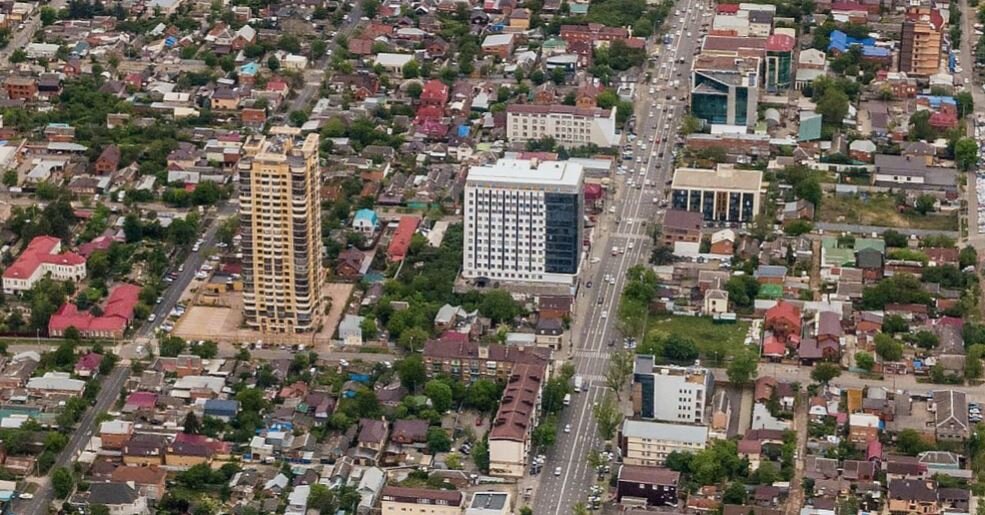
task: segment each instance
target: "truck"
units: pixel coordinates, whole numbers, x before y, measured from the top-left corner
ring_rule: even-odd
[[[580,375],[576,375],[574,378],[574,391],[575,393],[579,393],[582,391],[583,379]]]
[[[565,394],[565,396],[563,400],[563,405],[566,406],[570,406],[571,402],[571,394],[569,393],[570,394]]]

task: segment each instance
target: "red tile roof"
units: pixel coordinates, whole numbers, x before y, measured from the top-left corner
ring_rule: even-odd
[[[719,4],[716,9],[717,14],[737,14],[740,8],[739,4]]]
[[[449,92],[449,87],[443,82],[439,80],[429,80],[424,86],[419,100],[423,103],[445,104],[448,100]]]
[[[411,241],[412,237],[416,232],[420,219],[416,217],[408,216],[402,216],[395,233],[388,247],[387,254],[390,261],[401,261],[406,257]]]
[[[83,333],[90,332],[122,332],[133,318],[133,311],[138,301],[140,286],[125,283],[116,287],[111,293],[103,309],[103,315],[97,317],[88,312],[80,312],[74,303],[66,303],[50,318],[48,324],[49,334],[58,334],[66,330],[70,327],[74,327]]]
[[[784,34],[773,34],[767,38],[766,47],[767,51],[782,52],[788,52],[793,51],[795,44],[795,39],[791,36]]]
[[[51,236],[38,236],[33,239],[13,264],[4,271],[3,277],[11,279],[25,279],[31,277],[39,266],[46,264],[72,266],[85,264],[85,258],[73,252],[68,252],[60,254],[55,254],[61,243],[59,239]]]
[[[765,319],[767,323],[772,320],[779,319],[785,320],[792,325],[798,327],[801,325],[801,316],[799,308],[792,304],[781,300],[766,312]]]
[[[93,371],[98,369],[103,358],[103,355],[92,352],[90,352],[80,357],[75,366],[75,371]]]

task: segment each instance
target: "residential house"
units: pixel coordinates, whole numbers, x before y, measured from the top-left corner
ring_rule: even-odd
[[[108,175],[116,172],[119,167],[121,156],[120,148],[114,144],[110,144],[104,148],[94,164],[94,170],[97,175]]]
[[[133,487],[126,483],[108,482],[110,483],[92,483],[89,487],[86,504],[90,506],[101,505],[106,507],[110,515],[145,515],[150,513],[147,503],[147,497],[143,496]]]
[[[937,438],[943,440],[964,440],[969,437],[970,425],[968,418],[968,406],[965,392],[953,390],[936,390],[933,397],[933,404],[935,408],[935,415],[934,425]]]

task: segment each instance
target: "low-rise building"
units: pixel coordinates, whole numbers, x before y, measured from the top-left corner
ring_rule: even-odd
[[[611,147],[618,144],[618,136],[616,132],[616,109],[589,108],[561,105],[512,104],[507,107],[507,138],[511,141],[524,142],[552,138],[560,145],[568,147],[578,147],[592,144],[602,147]]]
[[[418,488],[409,488],[393,486],[387,486],[382,489],[381,500],[381,514],[386,515],[460,515],[464,507],[464,496],[460,491],[450,490],[438,490]]]
[[[484,492],[475,492],[468,506],[465,511],[465,515],[507,515],[512,513],[511,500],[511,496],[510,492],[490,491]]]
[[[706,447],[708,439],[708,428],[704,426],[687,425],[635,420],[625,420],[622,426],[619,440],[624,463],[629,465],[652,466],[662,465],[669,454],[673,452],[695,453]]]
[[[711,399],[714,380],[710,370],[700,367],[683,367],[671,365],[656,365],[654,355],[641,355],[636,358],[633,377],[632,398],[634,412],[643,418],[680,423],[696,423],[703,424],[707,422],[706,408]]]
[[[72,252],[61,253],[61,240],[51,236],[38,236],[33,239],[21,254],[3,273],[3,292],[9,294],[29,290],[42,278],[49,275],[56,280],[78,282],[86,278],[86,260],[81,256]]]
[[[954,390],[934,391],[933,402],[935,410],[934,415],[934,425],[937,438],[943,440],[963,440],[968,438],[970,431],[970,425],[968,417],[968,407],[966,393]]]
[[[678,486],[681,473],[660,467],[646,467],[623,464],[620,469],[618,476],[616,498],[618,502],[625,503],[629,498],[638,499],[640,503],[649,506],[676,506],[678,502]]]
[[[759,213],[762,187],[762,172],[757,170],[741,170],[728,165],[721,164],[715,169],[680,168],[675,171],[671,187],[672,208],[702,213],[704,219],[710,221],[749,222]]]

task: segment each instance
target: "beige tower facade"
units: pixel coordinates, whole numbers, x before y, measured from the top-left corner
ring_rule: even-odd
[[[242,238],[244,290],[243,303],[245,323],[252,328],[269,333],[295,333],[319,330],[322,311],[321,291],[323,279],[320,230],[319,173],[319,136],[313,133],[301,139],[298,129],[274,128],[270,135],[255,142],[239,165],[240,195],[240,222]]]

